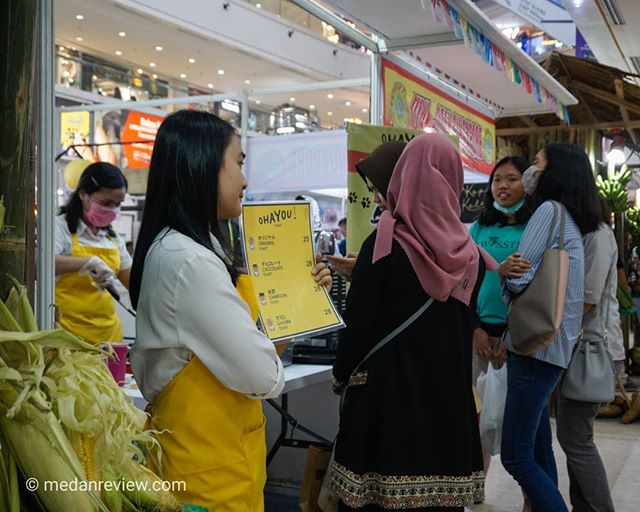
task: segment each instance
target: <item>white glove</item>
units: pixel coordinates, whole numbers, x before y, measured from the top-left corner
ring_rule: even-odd
[[[89,275],[100,289],[104,289],[112,285],[115,279],[115,275],[111,268],[98,256],[92,256],[89,260],[77,273],[81,275]]]

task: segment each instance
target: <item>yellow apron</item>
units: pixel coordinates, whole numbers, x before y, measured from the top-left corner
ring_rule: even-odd
[[[63,328],[91,343],[98,344],[106,342],[122,342],[122,332],[121,323],[116,313],[114,299],[106,292],[101,292],[95,284],[89,275],[81,275],[74,272],[61,275],[55,287],[55,300],[60,312],[60,323]],[[119,249],[115,240],[113,248],[101,248],[83,245],[79,244],[77,234],[72,234],[72,247],[71,256],[80,257],[87,257],[98,256],[118,275],[121,262]]]
[[[156,436],[162,448],[162,461],[163,479],[167,481],[186,481],[186,491],[173,493],[181,502],[205,508],[210,512],[264,512],[263,490],[266,480],[266,454],[265,421],[260,400],[249,399],[244,395],[226,388],[195,356],[162,391],[148,409],[150,416],[148,427],[158,431],[169,431]],[[252,313],[257,311],[251,283],[241,277],[238,287],[239,292],[251,307]]]

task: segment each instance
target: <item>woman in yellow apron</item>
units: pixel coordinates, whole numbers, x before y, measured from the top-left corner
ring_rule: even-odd
[[[266,479],[266,444],[261,399],[279,396],[284,384],[283,368],[272,343],[257,328],[249,308],[236,289],[242,288],[231,253],[220,232],[218,220],[236,217],[240,214],[245,181],[241,169],[244,159],[239,137],[230,124],[209,113],[184,109],[168,116],[159,128],[152,157],[144,212],[131,275],[131,297],[137,312],[136,327],[137,337],[131,353],[132,368],[140,389],[150,405],[150,427],[161,433],[157,437],[162,449],[162,477],[168,481],[185,481],[186,489],[175,494],[181,501],[212,512],[261,512],[263,508],[263,489]],[[316,282],[331,286],[330,272],[319,265],[314,270]]]
[[[116,219],[127,190],[127,182],[121,171],[114,165],[102,161],[88,166],[81,176],[77,187],[55,221],[55,266],[57,279],[55,292],[55,301],[58,308],[61,325],[70,332],[94,344],[122,341],[122,328],[116,313],[114,300],[105,288],[114,287],[116,277],[127,287],[132,260],[122,239],[111,227],[111,223]]]

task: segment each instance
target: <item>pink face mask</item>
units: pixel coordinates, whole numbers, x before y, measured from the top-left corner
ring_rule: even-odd
[[[91,206],[89,211],[85,212],[85,216],[88,221],[95,226],[101,228],[108,226],[118,217],[120,211],[120,207],[114,207],[112,208],[101,205],[91,200]]]

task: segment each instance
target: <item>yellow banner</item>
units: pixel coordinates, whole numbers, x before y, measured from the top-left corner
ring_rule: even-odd
[[[475,171],[490,175],[495,161],[495,120],[471,108],[455,98],[448,95],[406,70],[387,59],[382,59],[382,68],[384,103],[384,125],[421,130],[428,128],[443,134],[452,134],[458,136],[462,161],[464,166]]]
[[[90,112],[61,112],[60,117],[60,143],[63,149],[73,144],[89,143],[90,131]]]
[[[364,124],[348,123],[346,127],[347,132],[348,168],[347,245],[347,252],[358,253],[363,242],[372,231],[375,225],[375,220],[378,214],[372,195],[361,176],[356,171],[355,164],[370,154],[376,147],[385,142],[397,140],[409,143],[416,136],[423,134],[422,131]]]
[[[343,322],[325,289],[316,283],[311,274],[315,261],[309,204],[298,202],[258,203],[243,204],[243,227],[244,245],[248,270],[252,278],[261,321],[266,334],[273,341],[345,327]]]

